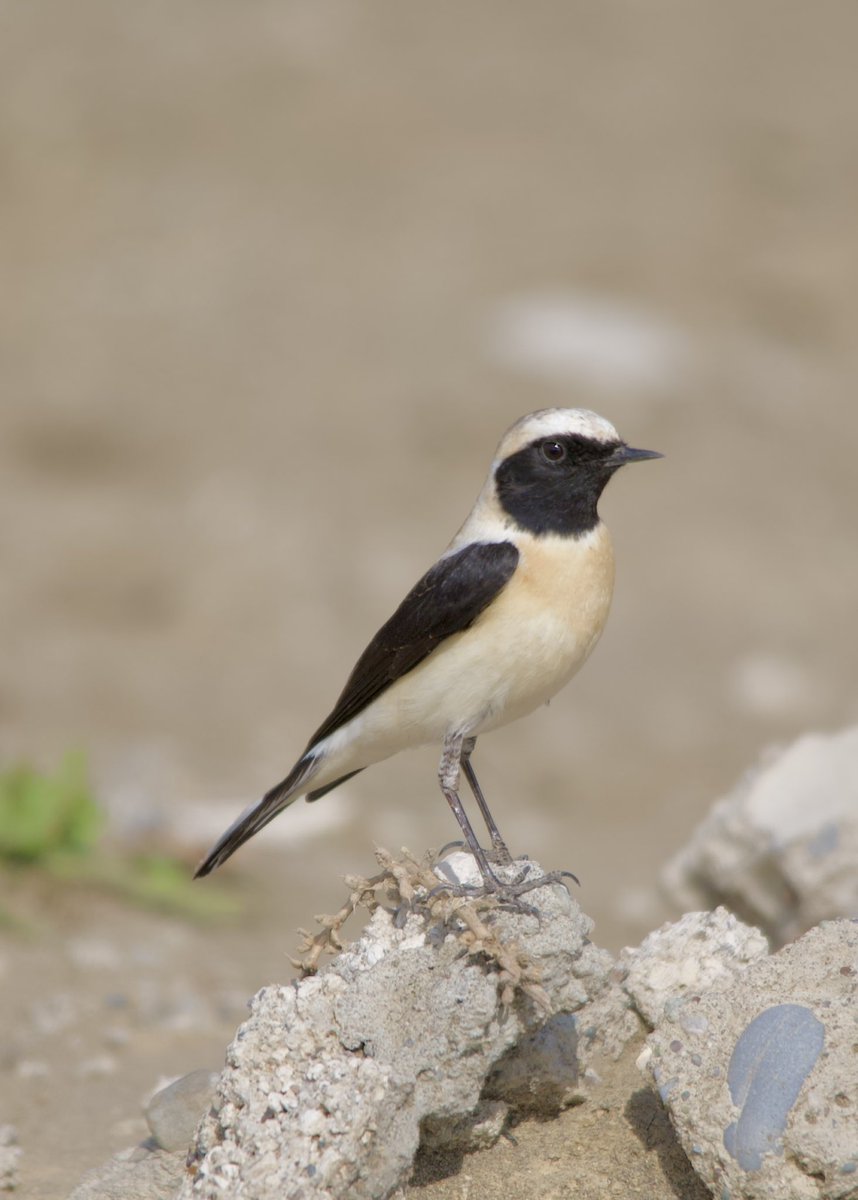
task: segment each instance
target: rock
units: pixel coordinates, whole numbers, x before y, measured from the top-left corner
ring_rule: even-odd
[[[518,1112],[547,1117],[554,1115],[567,1105],[583,1099],[581,1073],[578,1056],[579,1040],[576,1013],[562,1013],[553,1017],[538,1030],[522,1039],[499,1061],[487,1080],[484,1091],[486,1096],[513,1106]]]
[[[147,1123],[153,1138],[160,1148],[170,1151],[186,1150],[197,1126],[210,1105],[219,1073],[205,1069],[198,1069],[178,1079],[155,1093],[148,1102],[144,1110]]]
[[[17,1187],[18,1179],[18,1166],[22,1153],[21,1149],[18,1144],[17,1132],[14,1126],[8,1125],[0,1125],[0,1191],[12,1191]]]
[[[585,1101],[601,1083],[601,1058],[616,1059],[629,1040],[640,1035],[645,1028],[626,993],[611,978],[606,988],[576,1012],[556,1014],[537,1030],[521,1039],[497,1064],[488,1077],[483,1093],[486,1098],[503,1098],[516,1113],[545,1118],[555,1115],[567,1106]]]
[[[457,850],[444,856],[432,869],[440,880],[465,886],[479,887],[482,882],[479,866],[473,856],[469,852],[462,850]]]
[[[424,1119],[421,1127],[420,1148],[429,1152],[469,1152],[488,1148],[496,1142],[509,1120],[510,1106],[502,1101],[480,1100],[472,1113],[453,1117],[434,1116]]]
[[[173,1200],[185,1170],[185,1153],[170,1153],[156,1149],[148,1149],[144,1146],[121,1152],[100,1167],[88,1172],[67,1200]]]
[[[105,1077],[116,1073],[118,1063],[115,1057],[111,1054],[103,1053],[82,1060],[76,1064],[75,1073],[81,1078]]]
[[[662,1097],[649,1100],[675,1125],[680,1145],[703,1183],[722,1198],[820,1200],[858,1197],[858,1156],[854,1135],[858,1088],[853,1049],[858,980],[858,923],[827,924],[773,957],[762,934],[725,910],[688,914],[613,960],[589,942],[590,922],[562,886],[546,885],[524,895],[525,909],[457,897],[438,888],[438,877],[409,857],[394,861],[379,852],[385,870],[372,880],[350,880],[351,901],[304,946],[313,967],[325,946],[336,947],[341,923],[359,901],[374,910],[363,935],[320,972],[286,986],[262,989],[228,1051],[227,1064],[208,1103],[214,1073],[196,1072],[153,1096],[146,1115],[157,1140],[177,1153],[137,1152],[111,1160],[73,1199],[212,1200],[321,1197],[384,1200],[406,1184],[418,1145],[439,1159],[492,1145],[515,1114],[552,1115],[566,1105],[590,1098],[629,1039],[654,1028],[640,1063]],[[469,878],[469,863],[454,861],[450,871],[457,881]],[[513,865],[509,872],[541,870],[533,863]]]
[[[688,913],[677,922],[666,924],[646,937],[638,948],[622,950],[618,963],[624,987],[640,1013],[652,1028],[662,1019],[667,1005],[672,1005],[687,995],[728,988],[749,964],[768,954],[768,942],[759,930],[743,924],[722,906],[710,913]]]
[[[823,924],[775,955],[757,958],[726,987],[724,981],[704,992],[690,990],[662,1005],[641,1066],[654,1079],[683,1147],[698,1174],[716,1196],[762,1200],[838,1200],[858,1196],[858,1058],[855,1053],[858,1000],[858,922],[843,920]]]
[[[805,735],[779,754],[771,754],[707,815],[688,844],[663,871],[663,883],[672,900],[684,908],[710,908],[723,903],[745,921],[761,927],[775,946],[783,945],[823,920],[858,914],[858,728],[831,735]]]
[[[419,911],[377,907],[362,936],[321,973],[288,986],[264,988],[254,999],[250,1015],[230,1047],[210,1115],[204,1118],[190,1157],[192,1172],[179,1193],[183,1200],[253,1195],[255,1200],[345,1196],[381,1200],[407,1181],[424,1125],[434,1146],[486,1144],[499,1134],[507,1109],[522,1100],[519,1086],[495,1087],[489,1105],[481,1095],[489,1071],[509,1050],[544,1026],[549,1017],[578,1012],[610,988],[611,958],[588,942],[591,923],[562,886],[550,885],[525,894],[538,915],[467,903],[441,892]],[[400,891],[425,882],[430,873],[403,883],[401,864],[395,864]],[[566,1046],[556,1051],[565,1071],[577,1070]],[[517,863],[510,871],[541,871],[535,863]]]
[[[15,1064],[15,1074],[18,1078],[23,1080],[38,1079],[46,1079],[50,1077],[52,1073],[51,1066],[46,1062],[42,1060],[28,1059],[20,1059]]]
[[[184,1174],[188,1147],[195,1129],[210,1102],[218,1073],[207,1070],[196,1070],[156,1092],[146,1105],[145,1114],[152,1137],[141,1145],[121,1152],[100,1167],[88,1172],[68,1200],[173,1200]]]

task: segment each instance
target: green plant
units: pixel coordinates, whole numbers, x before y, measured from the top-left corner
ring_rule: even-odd
[[[105,814],[93,796],[87,777],[85,756],[79,752],[68,752],[54,775],[44,774],[27,765],[16,765],[0,773],[0,861],[13,866],[39,868],[62,880],[105,888],[145,907],[160,909],[195,918],[214,918],[232,915],[240,911],[240,902],[221,887],[194,888],[187,864],[167,854],[131,853],[98,844],[106,825]],[[0,921],[13,922],[14,918],[2,910]]]
[[[104,816],[92,795],[87,782],[84,756],[78,752],[69,752],[54,775],[44,775],[27,765],[17,765],[0,774],[0,857],[13,861],[28,863],[44,862],[59,854],[83,855],[93,849],[104,827]]]

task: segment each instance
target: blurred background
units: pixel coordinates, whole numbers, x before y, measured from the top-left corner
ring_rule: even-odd
[[[578,873],[597,941],[612,948],[640,938],[662,914],[654,889],[660,866],[767,744],[856,721],[858,559],[856,555],[858,75],[858,11],[849,3],[626,1],[447,4],[190,3],[34,0],[4,13],[0,53],[2,312],[0,757],[53,767],[68,747],[82,747],[117,839],[159,838],[193,862],[238,810],[283,776],[333,702],[364,643],[453,535],[476,495],[502,431],[522,413],[544,406],[589,406],[611,419],[631,444],[664,451],[665,460],[621,473],[602,500],[619,560],[615,604],[604,638],[584,671],[548,709],[481,742],[475,762],[498,821],[513,849]],[[437,847],[458,832],[435,783],[435,748],[377,766],[316,806],[295,805],[227,867],[236,889],[267,888],[239,948],[236,988],[268,982],[271,944],[287,948],[293,927],[340,903],[339,874],[373,870],[372,845]]]
[[[502,430],[522,413],[548,404],[596,408],[633,443],[665,451],[665,461],[621,474],[602,501],[619,558],[615,610],[596,656],[552,707],[479,746],[480,773],[511,844],[546,862],[575,868],[597,920],[621,919],[628,888],[646,884],[713,798],[772,740],[856,719],[856,468],[858,93],[852,54],[858,19],[852,6],[627,4],[446,5],[126,4],[32,4],[7,17],[2,44],[3,231],[2,346],[2,756],[52,764],[69,745],[84,748],[116,820],[129,829],[168,819],[203,845],[233,813],[282,776],[328,709],[364,643],[453,534],[473,501]],[[371,844],[437,845],[456,833],[436,786],[434,748],[378,767],[317,807],[319,842],[300,805],[236,860],[235,871],[256,870],[252,857],[274,853],[287,886],[369,862]]]

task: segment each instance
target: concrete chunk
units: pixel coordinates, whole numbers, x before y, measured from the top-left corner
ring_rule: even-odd
[[[503,1055],[558,1014],[572,1014],[608,989],[612,959],[589,943],[590,922],[563,886],[551,885],[525,894],[538,916],[491,905],[468,925],[454,912],[463,901],[443,900],[445,916],[412,914],[402,924],[395,912],[378,907],[360,939],[321,973],[285,987],[266,987],[253,1001],[251,1015],[232,1042],[210,1115],[204,1120],[191,1154],[192,1172],[179,1193],[183,1200],[252,1196],[257,1200],[345,1196],[381,1200],[407,1181],[424,1125],[432,1145],[486,1143],[499,1134],[506,1106],[521,1100],[512,1086],[508,1095],[493,1093],[489,1107],[481,1097],[488,1073]],[[565,1048],[555,1048],[561,1071],[576,1073]],[[509,989],[518,962],[535,986],[524,987],[524,975]]]
[[[858,1017],[858,922],[843,920],[825,923],[777,954],[753,961],[727,989],[688,993],[663,1008],[640,1064],[656,1085],[683,1146],[698,1174],[716,1195],[759,1200],[841,1200],[858,1195],[858,1057],[855,1053]]]

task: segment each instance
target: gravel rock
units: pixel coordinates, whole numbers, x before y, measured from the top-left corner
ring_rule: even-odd
[[[514,1112],[549,1116],[598,1088],[600,1057],[615,1057],[632,1036],[654,1029],[639,1063],[655,1084],[682,1147],[702,1182],[723,1200],[841,1200],[858,1196],[856,1013],[858,1006],[858,921],[825,924],[773,956],[762,933],[723,909],[694,913],[649,935],[638,949],[625,949],[616,963],[589,942],[590,922],[562,886],[542,886],[524,896],[536,913],[464,901],[436,891],[436,877],[412,859],[393,860],[379,852],[385,870],[372,881],[351,881],[351,901],[336,918],[320,919],[324,933],[306,941],[312,966],[326,944],[336,948],[343,917],[371,894],[376,907],[361,937],[317,975],[259,992],[230,1049],[210,1103],[213,1072],[196,1072],[162,1090],[149,1103],[147,1118],[156,1141],[177,1151],[120,1155],[82,1184],[72,1199],[279,1200],[317,1196],[385,1200],[408,1182],[417,1146],[441,1155],[492,1146]],[[468,863],[456,862],[455,878],[468,878]]]
[[[171,1153],[156,1149],[148,1149],[144,1146],[124,1151],[110,1159],[107,1163],[87,1173],[67,1200],[173,1200],[185,1170],[185,1154]]]
[[[787,943],[825,919],[858,916],[858,736],[858,726],[836,734],[803,736],[781,753],[771,754],[707,815],[688,844],[663,871],[663,883],[672,900],[683,908],[710,908],[721,902],[750,924],[761,926],[776,947]]]
[[[775,955],[757,958],[726,987],[718,985],[702,992],[690,990],[663,1005],[640,1065],[654,1080],[682,1144],[698,1174],[716,1196],[760,1200],[840,1200],[858,1195],[858,1058],[855,1053],[858,1004],[858,921],[827,922]]]
[[[178,1079],[155,1093],[148,1102],[144,1110],[147,1123],[153,1138],[160,1148],[170,1151],[186,1150],[197,1126],[211,1102],[219,1072],[203,1069],[198,1069]]]
[[[661,1020],[668,1005],[674,1005],[686,995],[728,988],[749,964],[768,954],[768,942],[758,929],[745,925],[721,906],[713,912],[689,913],[676,922],[666,924],[646,937],[638,948],[622,950],[618,962],[624,987],[640,1013],[652,1028]]]
[[[211,1113],[204,1120],[192,1151],[193,1176],[180,1189],[183,1200],[251,1196],[258,1200],[317,1196],[383,1199],[407,1180],[424,1123],[431,1131],[432,1145],[486,1143],[499,1133],[507,1107],[521,1099],[517,1090],[495,1092],[490,1107],[480,1101],[487,1074],[503,1055],[556,1014],[573,1014],[610,987],[611,958],[588,942],[591,923],[563,887],[554,885],[529,892],[525,899],[539,910],[539,917],[497,908],[481,915],[477,941],[447,907],[448,923],[411,913],[403,923],[389,910],[378,907],[359,941],[339,955],[323,973],[288,986],[264,988],[253,1000],[251,1014],[230,1047]],[[574,1069],[564,1048],[562,1070]],[[511,987],[510,976],[521,968],[525,971]]]

